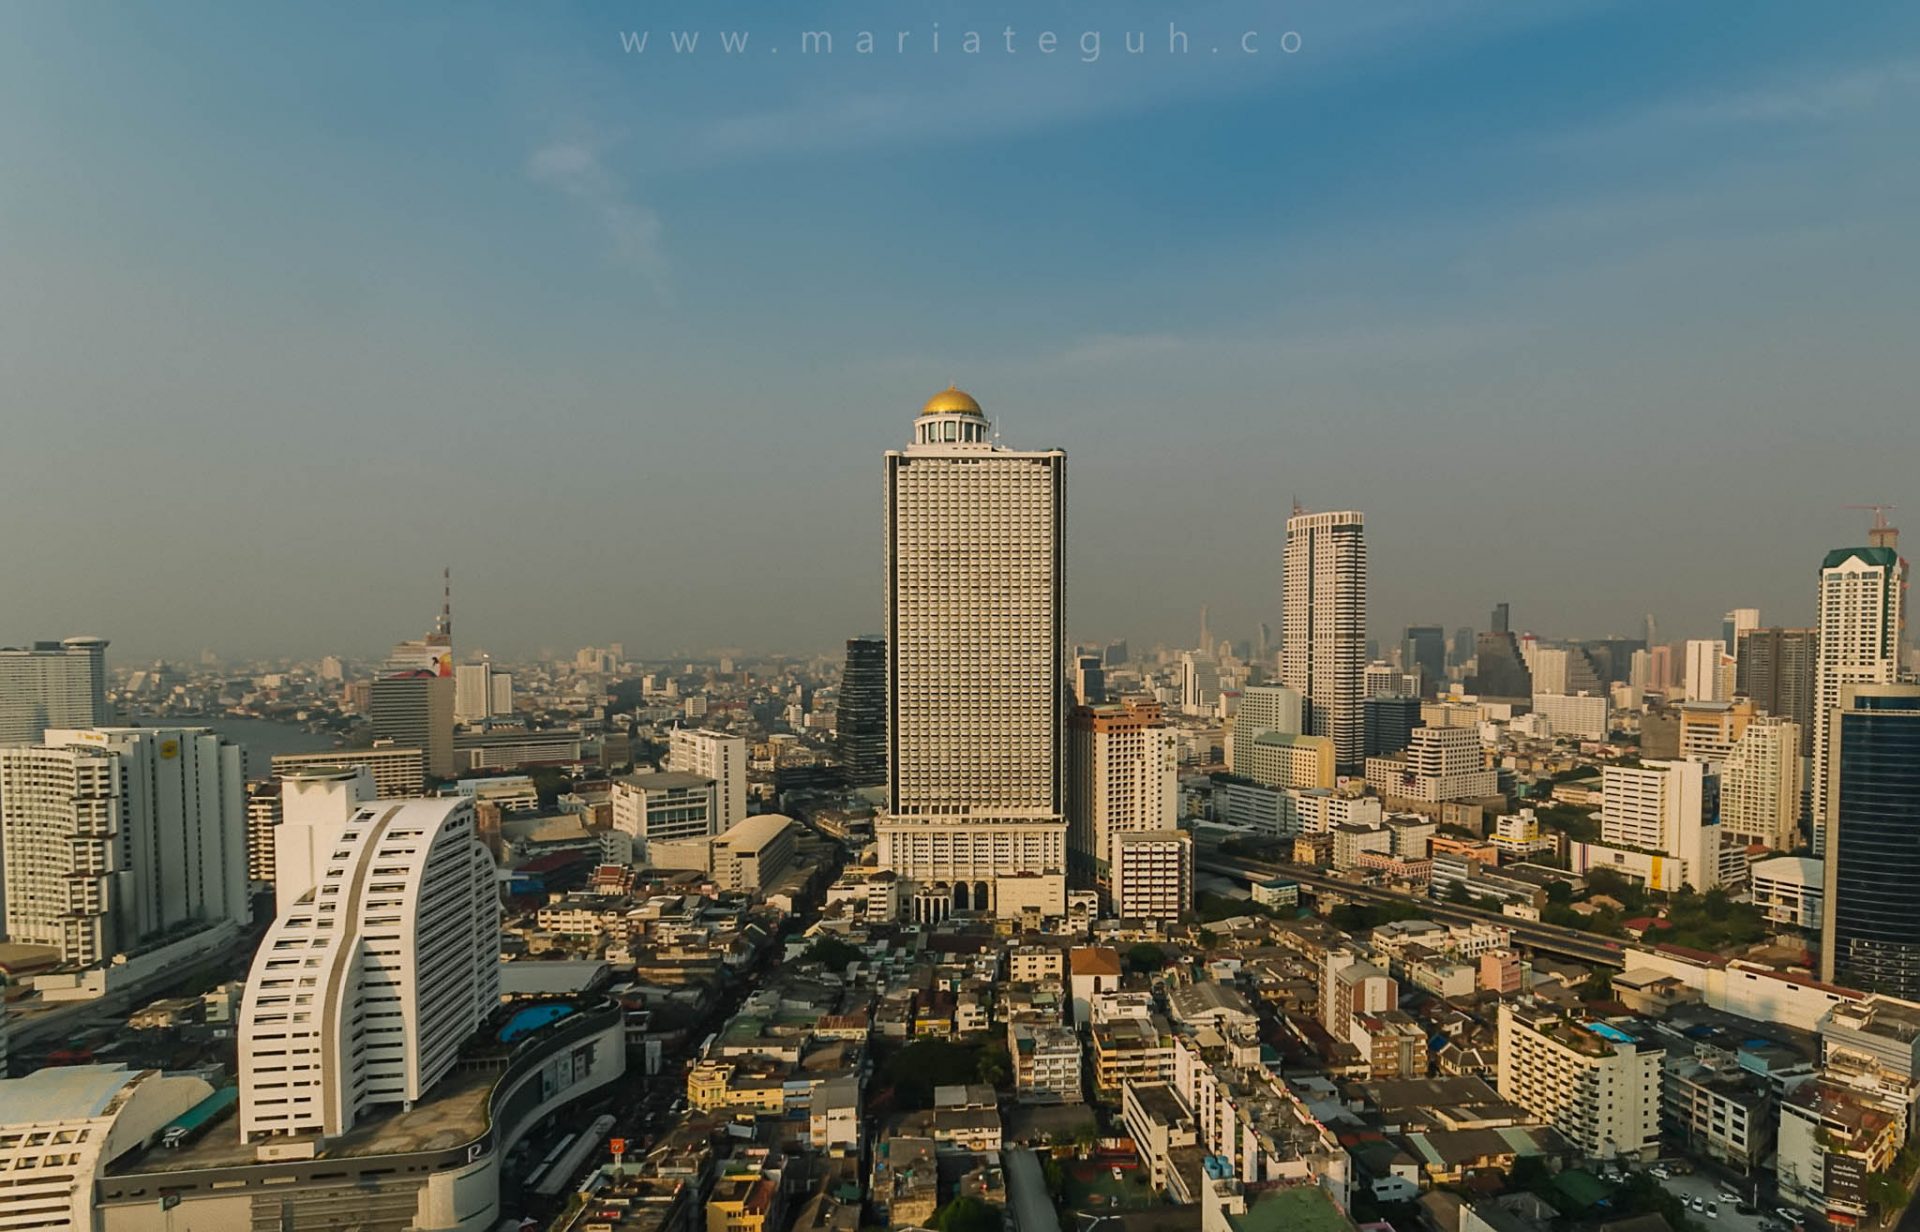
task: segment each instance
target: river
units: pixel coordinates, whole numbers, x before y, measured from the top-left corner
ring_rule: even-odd
[[[217,716],[185,717],[175,716],[162,718],[143,716],[137,721],[144,726],[162,726],[205,727],[243,746],[246,750],[247,775],[250,780],[265,780],[271,777],[271,758],[279,754],[329,751],[339,746],[331,736],[312,732],[299,725],[264,719],[221,715]]]

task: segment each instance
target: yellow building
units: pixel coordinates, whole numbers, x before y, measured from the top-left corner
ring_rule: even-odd
[[[706,1232],[764,1232],[779,1226],[781,1211],[778,1179],[756,1172],[748,1174],[722,1177],[716,1184],[707,1204],[706,1215]]]
[[[701,1061],[690,1070],[687,1079],[686,1098],[692,1107],[705,1111],[710,1111],[725,1106],[728,1084],[736,1068],[731,1064],[713,1061]]]

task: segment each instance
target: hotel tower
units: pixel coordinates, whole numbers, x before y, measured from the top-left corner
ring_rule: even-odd
[[[888,808],[876,827],[881,863],[916,883],[915,917],[935,920],[952,911],[1015,913],[1030,907],[1051,912],[1063,909],[1066,860],[1063,759],[1067,661],[1063,634],[1065,454],[1059,450],[1024,452],[1001,447],[978,401],[951,387],[925,403],[908,448],[886,453],[886,585]]]

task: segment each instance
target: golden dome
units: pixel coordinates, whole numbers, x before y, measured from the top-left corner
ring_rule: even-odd
[[[980,405],[972,396],[951,384],[947,389],[936,394],[926,402],[921,413],[925,415],[958,413],[979,415],[984,414]]]

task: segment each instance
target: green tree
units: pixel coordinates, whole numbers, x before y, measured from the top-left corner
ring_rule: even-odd
[[[1868,1199],[1883,1213],[1890,1212],[1904,1205],[1907,1198],[1907,1190],[1889,1172],[1878,1171],[1869,1173],[1866,1179],[1865,1192]]]
[[[1010,1054],[1005,1044],[996,1040],[981,1047],[976,1058],[975,1077],[976,1081],[998,1088],[1011,1080],[1013,1071]]]
[[[1573,896],[1573,890],[1570,884],[1563,881],[1555,880],[1548,883],[1545,893],[1548,904],[1565,905],[1571,903]]]
[[[1002,1217],[998,1208],[973,1196],[959,1196],[935,1212],[931,1220],[931,1227],[940,1232],[999,1232],[1002,1226]]]
[[[1159,971],[1166,965],[1167,957],[1164,951],[1159,947],[1145,942],[1134,946],[1128,951],[1128,964],[1135,972],[1148,973]]]
[[[534,785],[540,806],[543,810],[553,808],[560,796],[572,790],[573,782],[566,772],[556,767],[543,766],[533,768],[527,772]]]
[[[857,946],[835,937],[822,936],[801,956],[803,961],[819,962],[836,971],[843,971],[849,964],[860,961],[864,955]]]
[[[884,1084],[893,1089],[896,1106],[904,1110],[924,1109],[932,1106],[934,1088],[939,1086],[963,1084],[977,1079],[979,1047],[946,1040],[927,1039],[914,1041],[893,1054],[885,1063],[881,1071]]]
[[[1456,881],[1449,888],[1447,895],[1447,902],[1458,905],[1468,905],[1471,897],[1465,883],[1461,881]]]

